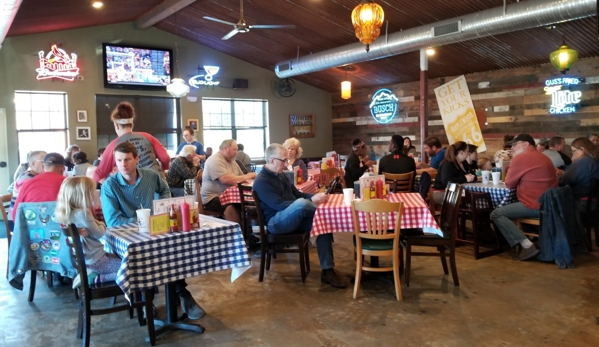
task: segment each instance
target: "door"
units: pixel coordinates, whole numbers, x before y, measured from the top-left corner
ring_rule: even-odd
[[[10,179],[11,175],[9,171],[8,164],[7,133],[6,118],[6,111],[4,108],[0,108],[0,195],[5,194],[8,187],[10,183]]]

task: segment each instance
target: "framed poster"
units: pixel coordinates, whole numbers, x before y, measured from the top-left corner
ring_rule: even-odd
[[[87,113],[87,111],[85,110],[78,110],[76,111],[77,117],[77,122],[82,123],[88,122]]]
[[[91,140],[91,132],[90,127],[76,127],[76,139],[79,140]]]
[[[299,138],[306,138],[315,137],[314,115],[289,115],[289,136]]]
[[[199,120],[197,119],[188,119],[187,121],[187,125],[191,127],[194,131],[197,131],[198,129]]]

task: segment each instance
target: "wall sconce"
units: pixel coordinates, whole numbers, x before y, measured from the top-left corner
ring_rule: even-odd
[[[351,83],[347,78],[347,71],[351,69],[349,65],[345,67],[345,80],[341,82],[341,97],[346,100],[351,98]]]
[[[353,9],[351,17],[355,32],[356,37],[364,44],[366,44],[366,51],[369,52],[369,44],[375,41],[380,34],[380,27],[382,26],[384,19],[384,12],[381,6],[377,4],[372,0],[364,0]]]
[[[578,52],[570,48],[566,45],[564,40],[563,44],[555,51],[550,54],[550,60],[553,65],[564,75],[570,68],[578,59]]]

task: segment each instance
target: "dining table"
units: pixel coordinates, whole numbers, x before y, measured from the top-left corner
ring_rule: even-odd
[[[350,205],[345,205],[343,194],[332,194],[326,203],[318,205],[314,216],[312,229],[310,236],[316,236],[328,233],[341,232],[354,232],[353,219]],[[429,207],[418,193],[393,193],[384,199],[393,202],[404,202],[404,207],[401,217],[401,229],[407,229],[420,228],[423,232],[432,234],[443,235],[430,211]],[[361,230],[366,230],[366,221],[363,213],[358,213]],[[389,220],[389,229],[393,229],[395,221],[395,214]]]
[[[220,198],[221,205],[231,204],[235,203],[240,204],[241,202],[238,186],[231,186],[224,191]],[[309,194],[315,194],[318,190],[318,186],[317,182],[308,180],[300,184],[297,184],[296,187],[301,192]],[[253,181],[250,181],[243,185],[251,186],[253,185]]]
[[[518,201],[516,194],[516,188],[510,188],[506,186],[504,182],[499,182],[499,184],[477,182],[468,183],[462,184],[463,188],[472,192],[485,193],[489,193],[493,204],[493,208],[504,206]]]
[[[231,283],[251,267],[252,263],[248,254],[239,224],[201,214],[199,227],[188,232],[178,232],[155,235],[140,232],[135,223],[107,228],[104,238],[106,249],[120,257],[122,262],[117,274],[116,282],[128,298],[135,292],[166,284],[166,319],[155,319],[156,336],[170,330],[181,329],[202,333],[204,329],[201,325],[184,322],[188,317],[184,314],[179,318],[177,311],[177,298],[174,286],[175,281],[212,272],[231,269]]]

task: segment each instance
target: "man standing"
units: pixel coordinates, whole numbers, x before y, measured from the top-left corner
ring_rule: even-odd
[[[366,146],[358,137],[352,141],[352,152],[348,157],[345,167],[345,172],[344,176],[346,187],[353,187],[353,183],[358,180],[372,165],[376,164],[376,162],[369,159]]]
[[[380,159],[378,174],[388,173],[397,174],[401,174],[413,172],[416,177],[416,167],[414,159],[409,157],[404,154],[404,138],[400,135],[393,135],[389,144],[389,152],[391,153]]]
[[[443,160],[445,156],[446,148],[442,147],[441,143],[439,139],[435,137],[429,137],[424,140],[423,151],[427,154],[430,159],[430,166],[435,169],[439,170],[440,165]]]
[[[60,187],[65,178],[63,174],[65,170],[66,161],[62,155],[58,153],[49,153],[43,158],[44,168],[44,172],[39,174],[23,183],[20,190],[12,211],[12,217],[14,221],[19,203],[24,202],[37,202],[56,201]]]
[[[139,158],[135,146],[129,142],[123,142],[115,146],[114,157],[119,173],[108,177],[102,185],[101,196],[102,208],[107,227],[109,227],[136,222],[136,211],[141,205],[145,208],[152,208],[155,193],[159,194],[160,199],[171,197],[168,186],[156,170],[137,168]],[[187,289],[185,280],[176,280],[175,289],[180,298],[183,311],[192,319],[198,319],[205,315],[205,311],[197,304]]]
[[[236,155],[236,159],[240,161],[244,167],[247,173],[252,172],[251,167],[251,159],[249,155],[244,152],[244,145],[242,144],[237,144],[238,148],[238,151]]]
[[[516,188],[518,202],[503,206],[496,209],[491,213],[491,219],[495,225],[501,232],[512,247],[519,244],[523,247],[519,255],[520,260],[526,260],[537,255],[540,251],[511,220],[522,218],[540,218],[538,198],[547,190],[558,186],[558,182],[553,164],[549,158],[536,150],[534,140],[529,134],[520,134],[510,142],[513,155],[505,181],[506,186],[510,188]]]
[[[282,173],[286,169],[288,161],[288,150],[280,144],[271,144],[265,152],[265,165],[253,184],[253,190],[259,195],[266,224],[269,232],[275,234],[308,233],[312,230],[313,219],[317,205],[328,201],[328,196],[321,193],[313,195],[300,192]],[[337,288],[345,288],[348,284],[335,273],[332,244],[332,234],[325,234],[317,237],[316,242],[320,264],[322,270],[321,281]]]
[[[242,182],[256,177],[256,172],[251,172],[244,175],[235,160],[238,149],[236,141],[231,138],[222,142],[217,153],[211,156],[205,163],[204,168],[201,191],[202,202],[206,210],[214,211],[223,214],[226,220],[241,223],[239,207],[230,204],[222,207],[219,199],[223,192],[231,186],[235,186],[238,182]]]

